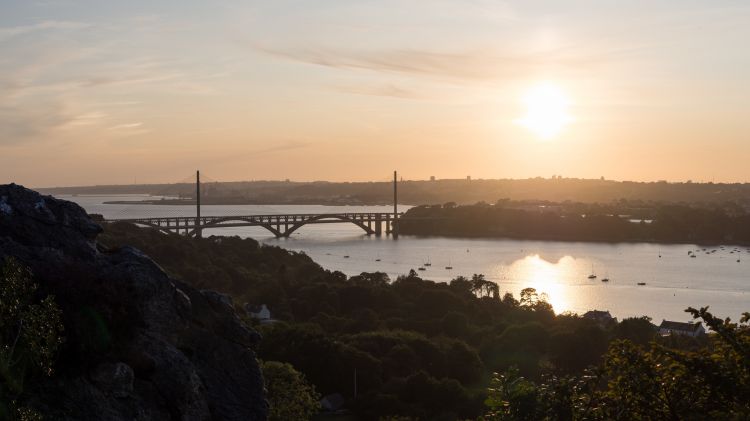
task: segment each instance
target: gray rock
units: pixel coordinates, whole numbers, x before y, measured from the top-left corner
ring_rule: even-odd
[[[131,247],[108,251],[97,249],[95,238],[102,230],[78,205],[48,196],[12,184],[0,186],[0,257],[13,256],[31,268],[42,291],[53,294],[63,311],[67,341],[59,363],[65,365],[49,383],[39,387],[37,406],[48,414],[49,419],[76,420],[262,420],[267,418],[268,407],[264,395],[262,376],[252,348],[260,339],[260,335],[243,324],[235,313],[229,297],[210,291],[199,291],[169,276],[145,254]]]
[[[126,364],[121,362],[115,363],[105,363],[99,364],[90,376],[92,381],[103,391],[110,394],[115,397],[120,398],[124,398],[130,395],[133,391],[134,372],[131,367]]]

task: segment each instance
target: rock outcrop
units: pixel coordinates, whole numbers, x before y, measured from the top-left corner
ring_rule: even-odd
[[[77,204],[42,195],[14,184],[0,186],[0,258],[12,256],[30,268],[44,293],[54,294],[64,316],[66,343],[59,362],[56,375],[35,389],[34,406],[50,415],[50,419],[81,420],[263,420],[268,416],[261,373],[252,348],[261,337],[238,320],[229,297],[210,291],[199,291],[168,276],[156,263],[134,248],[107,250],[97,246],[96,237],[102,230]]]

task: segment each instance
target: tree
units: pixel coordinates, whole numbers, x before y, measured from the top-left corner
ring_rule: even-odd
[[[519,304],[524,307],[534,308],[539,301],[539,297],[535,288],[524,288],[520,294],[520,299]]]
[[[652,341],[648,349],[626,340],[616,340],[612,342],[602,365],[579,376],[548,377],[539,385],[521,378],[513,371],[496,375],[489,390],[487,404],[490,410],[486,419],[632,419],[640,420],[703,419],[750,419],[750,324],[750,314],[745,313],[739,324],[716,318],[704,308],[697,310],[689,307],[688,311],[696,318],[700,318],[716,333],[710,335],[711,346],[695,351],[677,350]]]
[[[519,302],[520,306],[538,312],[545,312],[550,314],[554,314],[551,305],[547,301],[546,294],[538,294],[535,288],[525,288],[521,291]]]
[[[618,324],[613,327],[613,332],[618,339],[627,339],[636,344],[641,345],[645,345],[656,337],[657,329],[651,322],[651,318],[644,316],[643,317],[633,318],[625,318]]]
[[[274,361],[263,362],[261,366],[267,392],[267,398],[269,402],[269,420],[274,421],[297,420],[309,420],[320,408],[320,396],[315,390],[314,386],[309,384],[301,373],[294,369],[290,364]]]
[[[488,282],[483,274],[474,274],[471,279],[471,285],[472,283],[471,291],[480,297],[484,296],[486,291],[486,295],[489,295]]]
[[[54,371],[53,367],[58,350],[63,341],[62,313],[57,306],[53,296],[48,296],[39,302],[35,298],[37,286],[33,281],[30,272],[13,259],[6,258],[0,270],[0,419],[35,419],[36,415],[35,411],[18,404],[18,400],[23,394],[26,382],[32,376],[51,376]]]

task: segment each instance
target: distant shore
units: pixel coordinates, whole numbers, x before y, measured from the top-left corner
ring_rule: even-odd
[[[728,245],[743,247],[750,245],[750,215],[731,209],[734,213],[730,214],[722,209],[708,209],[685,206],[656,206],[634,220],[628,213],[629,209],[616,207],[578,209],[557,206],[550,210],[529,209],[484,205],[432,207],[425,206],[409,209],[399,221],[399,233],[405,235],[477,238],[499,238],[519,240],[610,243],[696,244],[705,247]]]
[[[287,202],[281,202],[277,199],[273,200],[268,200],[248,198],[202,198],[201,205],[311,205],[334,206],[392,206],[392,203],[380,202],[376,201],[370,202],[365,202],[358,200],[352,200],[337,198],[323,198],[297,199]],[[126,200],[104,201],[103,204],[108,205],[154,205],[181,206],[196,205],[195,199],[148,199],[146,200],[130,201]]]

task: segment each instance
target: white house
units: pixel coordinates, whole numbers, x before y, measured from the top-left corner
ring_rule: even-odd
[[[700,336],[705,334],[705,330],[701,322],[696,323],[690,322],[685,323],[681,322],[669,321],[663,320],[659,328],[659,334],[663,336],[673,335],[682,335],[694,337]]]
[[[260,305],[260,307],[256,306],[252,306],[246,303],[245,308],[249,316],[257,320],[262,324],[267,324],[275,322],[275,320],[271,318],[271,312],[265,304]]]

